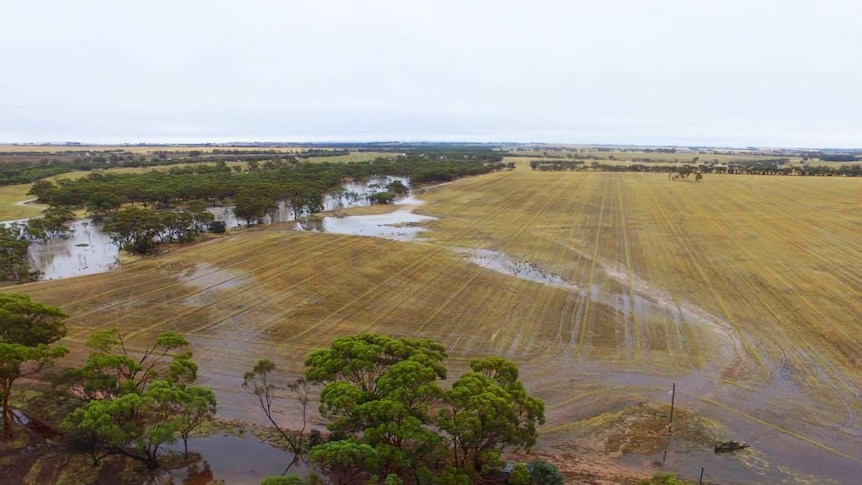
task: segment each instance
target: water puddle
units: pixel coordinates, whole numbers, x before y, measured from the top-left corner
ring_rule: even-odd
[[[310,221],[297,224],[296,228],[300,230],[382,238],[401,241],[410,241],[415,239],[426,229],[421,226],[428,221],[437,220],[433,217],[415,214],[409,210],[397,210],[389,213],[370,215],[361,215],[342,217],[326,217],[320,221]]]
[[[678,325],[684,322],[693,323],[707,323],[713,320],[685,306],[676,305],[669,299],[646,297],[638,291],[632,294],[618,293],[604,293],[600,287],[595,285],[588,288],[578,286],[551,272],[543,270],[535,264],[523,259],[516,259],[496,251],[480,249],[466,249],[460,248],[455,251],[466,256],[472,263],[502,274],[537,283],[576,292],[581,297],[606,305],[627,316],[632,315],[641,319],[659,318],[672,321]]]
[[[500,273],[535,282],[551,286],[555,286],[574,290],[578,289],[576,285],[571,284],[555,274],[543,271],[534,264],[524,260],[516,260],[496,251],[477,249],[456,249],[457,252],[467,255],[471,262],[484,268],[493,270]]]

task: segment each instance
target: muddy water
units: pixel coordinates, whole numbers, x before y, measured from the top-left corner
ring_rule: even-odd
[[[201,460],[185,468],[163,472],[147,483],[154,485],[200,484],[221,483],[244,485],[259,484],[265,477],[282,475],[293,459],[293,453],[272,446],[249,434],[244,436],[216,435],[189,439],[189,452],[201,455]],[[291,466],[289,473],[306,479],[311,469],[305,464],[299,462]],[[168,447],[169,451],[180,453],[184,450],[182,440]]]

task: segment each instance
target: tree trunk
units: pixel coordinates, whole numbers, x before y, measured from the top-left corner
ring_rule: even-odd
[[[11,418],[9,410],[9,389],[8,389],[4,389],[2,413],[3,413],[4,437],[7,438],[12,438]]]

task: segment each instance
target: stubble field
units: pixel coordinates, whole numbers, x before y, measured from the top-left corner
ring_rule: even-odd
[[[256,419],[251,400],[240,391],[241,374],[260,358],[274,359],[281,368],[299,373],[305,354],[339,336],[365,331],[434,338],[447,345],[454,374],[473,357],[497,353],[519,362],[527,388],[546,401],[548,422],[540,431],[539,450],[576,462],[581,455],[608,451],[595,443],[597,415],[610,416],[638,402],[666,402],[672,381],[677,383],[676,404],[715,422],[718,436],[753,442],[748,458],[715,458],[710,451],[672,449],[668,469],[693,476],[695,466],[722,468],[715,477],[731,481],[760,476],[797,480],[812,476],[843,480],[862,472],[859,455],[862,371],[862,185],[857,179],[736,176],[708,176],[700,183],[671,182],[657,174],[565,173],[532,172],[522,165],[516,170],[462,180],[426,191],[419,212],[436,217],[420,242],[402,242],[340,235],[302,233],[278,226],[254,229],[182,249],[105,274],[15,287],[36,299],[60,306],[71,314],[69,344],[78,348],[92,330],[116,324],[140,342],[163,330],[180,330],[192,341],[205,383],[219,390],[220,411],[224,416]]]

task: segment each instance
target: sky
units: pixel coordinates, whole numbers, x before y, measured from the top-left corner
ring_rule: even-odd
[[[862,1],[682,0],[457,1],[395,0],[231,0],[108,0],[4,0],[0,6],[0,142],[183,143],[246,141],[456,141],[793,147],[862,147]]]

